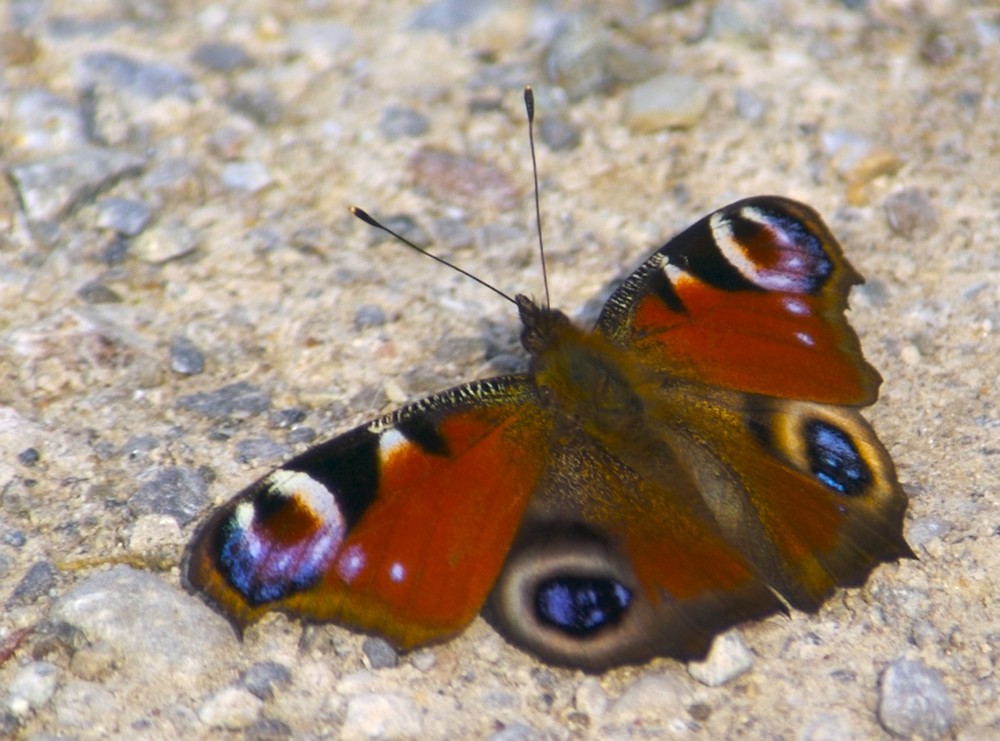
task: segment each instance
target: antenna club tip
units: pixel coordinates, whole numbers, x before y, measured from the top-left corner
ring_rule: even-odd
[[[525,85],[524,92],[524,99],[525,105],[530,122],[534,117],[534,111],[535,105],[533,89],[531,85]]]

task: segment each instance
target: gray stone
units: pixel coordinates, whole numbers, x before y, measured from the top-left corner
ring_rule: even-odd
[[[272,184],[273,180],[263,163],[256,161],[228,162],[222,169],[220,177],[224,186],[231,190],[256,193]]]
[[[292,676],[290,671],[285,665],[272,661],[256,663],[248,668],[241,677],[241,683],[251,693],[262,700],[269,700],[273,697],[275,688],[288,686],[291,682]]]
[[[955,713],[952,699],[938,672],[918,661],[898,658],[886,669],[881,678],[878,717],[884,728],[893,734],[907,738],[938,739],[948,733],[955,721]]]
[[[671,73],[664,73],[632,89],[626,101],[625,112],[625,122],[634,132],[649,133],[668,128],[690,128],[698,122],[707,108],[709,101],[705,86],[693,76]]]
[[[152,210],[148,204],[138,199],[116,197],[104,199],[97,204],[97,226],[106,229],[110,229],[125,236],[134,236],[143,231],[149,223],[152,215]]]
[[[17,671],[7,688],[7,708],[17,717],[24,718],[31,712],[36,711],[46,705],[54,695],[59,677],[59,671],[57,665],[44,661],[34,661],[26,665]]]
[[[254,415],[267,411],[270,406],[270,398],[261,388],[246,381],[241,381],[210,392],[202,392],[181,397],[177,402],[177,406],[213,419],[237,414]]]
[[[86,732],[89,738],[108,737],[116,727],[123,710],[121,702],[111,691],[99,684],[80,680],[70,680],[60,690],[54,701],[56,723],[61,733]]]
[[[52,619],[66,622],[81,629],[92,643],[105,642],[122,663],[121,673],[128,674],[136,683],[159,687],[173,685],[193,694],[205,690],[215,673],[225,671],[237,650],[237,638],[228,622],[200,601],[169,585],[157,575],[123,566],[117,566],[83,581],[58,600],[52,609]]]
[[[53,153],[58,151],[73,150],[87,145],[87,139],[84,118],[78,105],[41,88],[30,88],[19,93],[14,97],[9,119],[4,123],[8,130],[7,135],[16,141],[19,149]]]
[[[425,133],[429,128],[429,123],[427,117],[415,110],[404,106],[393,105],[383,109],[379,122],[379,127],[382,134],[391,140],[407,137],[416,137]]]
[[[399,662],[399,656],[395,649],[386,641],[381,638],[369,636],[364,640],[362,648],[372,669],[392,668],[398,666]]]
[[[409,26],[414,29],[450,32],[469,26],[477,22],[491,12],[497,4],[496,0],[484,0],[477,2],[468,2],[468,0],[434,0],[413,12],[410,18]]]
[[[282,120],[284,113],[284,107],[279,98],[271,91],[262,87],[239,90],[227,99],[228,105],[235,111],[246,116],[261,126],[268,127],[276,125]]]
[[[116,52],[101,51],[85,54],[78,62],[75,70],[78,86],[85,90],[100,84],[106,85],[115,91],[126,92],[148,100],[155,100],[169,95],[192,101],[196,99],[196,92],[192,78],[177,68],[163,62],[144,62]]]
[[[689,663],[687,667],[689,674],[698,681],[710,687],[720,686],[752,669],[754,659],[753,655],[737,631],[729,631],[716,637],[709,653],[704,661],[694,661]]]
[[[123,178],[137,174],[145,164],[145,160],[140,156],[117,150],[89,147],[10,167],[8,173],[16,188],[24,211],[29,218],[34,220],[57,219]]]
[[[175,221],[157,225],[146,230],[136,238],[132,251],[137,258],[145,262],[158,265],[187,256],[197,249],[200,241],[196,232],[188,226]]]
[[[203,373],[205,365],[205,356],[191,340],[181,335],[177,335],[172,338],[170,346],[170,366],[172,371],[185,375],[194,375]]]
[[[231,72],[242,67],[249,67],[252,63],[252,59],[243,47],[238,44],[220,41],[214,41],[199,44],[191,55],[191,59],[200,66],[212,71],[226,73]]]
[[[56,586],[58,573],[54,565],[48,561],[40,561],[32,565],[25,575],[15,587],[6,603],[8,607],[18,606],[30,604],[46,594]]]
[[[208,698],[201,706],[198,711],[198,716],[202,723],[211,728],[224,728],[230,730],[238,730],[246,728],[253,724],[258,718],[263,707],[263,702],[248,690],[240,687],[226,687]]]
[[[576,149],[580,143],[581,137],[580,130],[561,117],[554,116],[542,118],[539,123],[539,137],[552,151],[559,151]]]
[[[141,473],[137,478],[141,485],[128,499],[129,508],[136,516],[152,514],[164,514],[174,517],[181,526],[185,525],[197,516],[209,503],[206,482],[197,471],[184,467],[168,467],[154,466]]]

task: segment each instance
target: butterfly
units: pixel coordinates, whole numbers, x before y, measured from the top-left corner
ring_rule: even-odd
[[[272,609],[317,621],[333,621],[380,636],[405,650],[453,637],[481,611],[510,641],[552,663],[596,671],[657,656],[701,658],[716,634],[737,624],[793,608],[814,612],[838,586],[862,585],[876,564],[913,556],[901,532],[907,502],[886,449],[857,409],[874,403],[882,379],[863,357],[858,338],[844,317],[849,288],[862,281],[815,210],[787,198],[764,196],[741,200],[709,214],[661,247],[612,293],[592,330],[577,327],[565,314],[520,294],[516,298],[529,371],[468,383],[411,404],[307,450],[240,492],[200,526],[185,555],[184,581],[242,628]]]

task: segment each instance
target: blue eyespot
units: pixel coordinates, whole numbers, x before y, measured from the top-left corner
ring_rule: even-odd
[[[568,576],[559,576],[540,583],[535,595],[535,612],[539,621],[572,636],[585,637],[619,623],[627,611],[632,599],[631,591],[615,580],[608,578]]]
[[[807,453],[811,472],[822,484],[839,493],[852,496],[864,493],[873,482],[873,473],[848,434],[842,430],[826,422],[818,420],[810,420],[805,426]]]

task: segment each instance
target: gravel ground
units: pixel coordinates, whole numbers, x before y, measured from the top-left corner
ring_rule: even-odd
[[[997,738],[1000,734],[998,415],[1000,292],[999,158],[1000,6],[956,0],[613,2],[407,2],[107,0],[7,0],[0,10],[0,516],[0,735],[29,738],[598,738]],[[516,365],[516,316],[490,292],[372,233],[345,210],[356,202],[507,291],[540,291],[521,86],[532,82],[538,97],[542,204],[554,302],[575,313],[668,237],[708,211],[743,196],[773,192],[804,200],[822,212],[869,283],[853,292],[851,320],[886,384],[870,413],[911,497],[906,533],[920,560],[880,567],[864,588],[841,591],[817,614],[772,618],[727,634],[704,665],[661,660],[596,676],[548,667],[510,647],[480,619],[454,642],[400,657],[384,643],[340,629],[269,616],[239,640],[230,625],[179,586],[178,559],[199,517],[290,454],[404,401]]]

